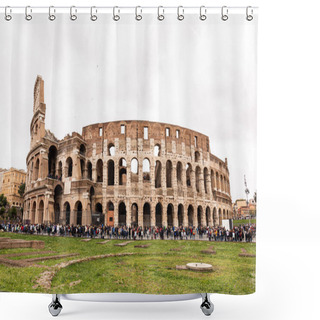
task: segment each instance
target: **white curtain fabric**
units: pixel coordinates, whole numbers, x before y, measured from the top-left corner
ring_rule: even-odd
[[[77,21],[71,21],[69,14],[58,14],[56,21],[48,21],[48,13],[34,14],[32,21],[26,21],[23,14],[15,15],[10,22],[0,18],[0,132],[0,142],[1,148],[0,167],[14,167],[26,169],[25,161],[29,148],[30,136],[29,127],[32,116],[33,96],[33,87],[37,75],[41,75],[45,82],[46,127],[60,139],[73,131],[81,132],[82,127],[93,123],[117,120],[146,120],[170,123],[193,129],[209,136],[211,144],[211,152],[222,159],[228,158],[232,199],[244,198],[243,174],[245,173],[251,189],[256,191],[256,62],[257,14],[251,22],[245,19],[245,8],[242,14],[230,14],[228,21],[222,21],[220,11],[209,15],[205,21],[200,21],[198,10],[185,16],[183,21],[178,20],[176,14],[167,14],[163,21],[159,21],[156,14],[143,14],[142,21],[136,21],[133,14],[121,14],[121,19],[115,23],[111,14],[100,15],[97,21],[91,21],[88,15],[79,15]]]

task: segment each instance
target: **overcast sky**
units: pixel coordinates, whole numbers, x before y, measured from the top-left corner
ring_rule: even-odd
[[[109,15],[100,16],[96,23],[81,15],[74,23],[66,15],[61,15],[53,22],[48,20],[47,14],[38,14],[28,23],[22,15],[16,15],[10,23],[0,18],[0,147],[0,168],[16,167],[26,170],[25,159],[29,149],[30,138],[29,131],[33,105],[33,87],[37,74],[41,75],[45,82],[46,126],[60,139],[73,131],[81,132],[82,127],[93,123],[117,120],[145,120],[165,122],[187,127],[209,136],[211,152],[222,159],[228,158],[232,199],[245,198],[243,176],[246,175],[251,196],[256,189],[256,20],[249,23],[241,16],[235,15],[226,22],[213,15],[204,22],[200,21],[198,14],[186,16],[185,21],[178,21],[175,15],[167,15],[165,21],[159,22],[154,15],[145,14],[139,23],[130,15],[122,15],[120,21],[114,22]]]

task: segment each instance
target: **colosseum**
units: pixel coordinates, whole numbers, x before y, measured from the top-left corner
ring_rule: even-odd
[[[118,121],[94,124],[84,127],[81,134],[74,132],[59,141],[50,131],[45,129],[46,106],[44,102],[44,81],[38,75],[34,88],[34,97],[33,116],[30,126],[31,144],[26,160],[27,168],[26,190],[24,198],[24,222],[34,224],[56,224],[125,226],[214,226],[221,225],[223,219],[232,218],[232,202],[230,192],[229,173],[227,159],[223,161],[210,153],[209,138],[203,134],[176,125],[146,121]]]

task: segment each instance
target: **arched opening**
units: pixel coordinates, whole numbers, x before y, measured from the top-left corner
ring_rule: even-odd
[[[76,224],[78,225],[82,225],[82,203],[79,201],[78,201],[75,206],[76,216]]]
[[[138,207],[136,203],[133,203],[131,207],[131,226],[134,227],[138,227]]]
[[[33,172],[34,166],[33,162],[31,162],[31,165],[29,175],[29,182],[33,181],[34,175],[33,176],[34,170]]]
[[[193,226],[194,218],[193,220],[194,216],[194,210],[192,205],[189,205],[188,208],[188,226],[191,227]]]
[[[55,178],[56,176],[56,169],[57,153],[58,155],[57,149],[55,146],[51,146],[49,149],[48,156],[48,176],[51,178]]]
[[[68,177],[72,177],[73,166],[73,162],[71,157],[68,157],[66,161],[67,170],[66,175]]]
[[[222,192],[224,191],[223,178],[222,174],[221,176],[220,174],[220,188]]]
[[[182,204],[179,204],[178,207],[178,224],[179,226],[183,226],[183,222],[184,208]]]
[[[60,223],[60,211],[62,198],[63,194],[63,190],[61,186],[59,185],[57,185],[54,190],[54,223],[56,224]]]
[[[123,158],[122,157],[119,161],[119,185],[126,185],[127,179],[127,164],[125,159]]]
[[[202,216],[203,210],[201,206],[198,206],[197,211],[197,216],[198,226],[203,226]]]
[[[114,185],[114,162],[113,160],[109,160],[107,164],[108,168],[108,185]]]
[[[174,209],[172,204],[168,204],[167,209],[167,223],[168,227],[172,227],[173,225],[173,213]]]
[[[110,156],[114,156],[115,154],[115,148],[114,143],[113,145],[112,143],[108,145],[108,155]]]
[[[107,225],[110,226],[114,226],[114,206],[112,202],[110,200],[107,205]]]
[[[200,154],[197,150],[195,153],[195,162],[199,162],[200,160]]]
[[[210,209],[208,206],[206,209],[206,226],[207,226],[211,225],[210,210]]]
[[[80,155],[85,156],[86,152],[86,148],[84,144],[81,144],[79,150]]]
[[[143,182],[150,182],[151,179],[150,174],[150,163],[149,159],[145,158],[143,161]]]
[[[179,162],[177,162],[176,170],[177,178],[177,182],[178,186],[182,185],[182,164],[179,160]]]
[[[227,219],[225,209],[223,209],[223,216],[222,214],[223,219]]]
[[[154,156],[160,156],[160,145],[158,144],[157,143],[154,147]]]
[[[221,190],[220,185],[219,179],[219,175],[217,171],[216,173],[216,183],[217,185],[216,186],[217,190]]]
[[[36,202],[34,201],[32,206],[31,213],[31,217],[30,221],[31,219],[30,223],[32,224],[35,224],[36,222],[35,220],[36,216]]]
[[[97,162],[96,167],[97,179],[96,177],[97,181],[98,182],[103,182],[103,162],[100,158]]]
[[[208,178],[209,175],[208,170],[207,168],[204,168],[204,173],[203,171],[204,179],[204,186],[205,192],[207,195],[208,191],[208,186],[207,182]]]
[[[186,183],[187,187],[191,187],[191,177],[192,167],[190,163],[189,162],[186,166]]]
[[[156,206],[156,226],[158,227],[162,227],[162,207],[161,203],[158,203]]]
[[[98,202],[97,204],[96,202],[94,213],[92,215],[92,225],[96,226],[100,225],[104,223],[104,219],[103,212],[102,204]]]
[[[139,181],[138,170],[138,160],[135,158],[134,157],[131,161],[130,167],[131,171],[131,182],[137,183]]]
[[[85,179],[85,161],[82,159],[80,159],[80,163],[81,175],[81,179]]]
[[[66,225],[69,225],[70,223],[70,211],[71,211],[69,202],[65,202],[64,207],[65,214],[66,218]]]
[[[161,188],[161,172],[162,166],[160,161],[156,161],[155,168],[155,188]]]
[[[166,187],[168,188],[172,188],[172,162],[169,160],[167,160],[166,165]]]
[[[199,192],[200,192],[200,177],[201,171],[199,166],[196,167],[196,173],[195,171],[196,177],[195,175],[196,183],[196,191]]]
[[[34,179],[33,179],[34,181],[38,180],[39,176],[39,171],[40,163],[39,159],[37,159],[35,164],[34,171]]]
[[[62,161],[59,161],[58,166],[58,173],[57,171],[58,178],[61,182],[62,179],[63,172],[62,167]]]
[[[219,226],[223,225],[222,224],[222,216],[221,209],[220,207],[218,212],[219,214]]]
[[[219,223],[217,215],[217,211],[216,208],[213,208],[213,223],[214,227],[218,226]]]
[[[151,214],[150,205],[149,203],[145,203],[143,207],[143,226],[146,227],[150,227],[151,225]]]
[[[215,179],[214,172],[215,171],[211,170],[211,188],[212,194],[214,192],[215,184]]]
[[[92,180],[92,164],[89,160],[87,163],[87,179]]]
[[[44,212],[44,203],[42,199],[39,203],[38,216],[38,222],[39,224],[43,224]]]
[[[126,207],[124,203],[125,202],[120,202],[118,212],[119,210],[118,215],[119,215],[118,220],[118,225],[121,226],[126,226]]]

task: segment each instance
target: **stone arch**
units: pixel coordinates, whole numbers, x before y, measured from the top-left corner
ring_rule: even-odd
[[[147,202],[146,202],[143,207],[143,226],[146,227],[150,227],[151,225],[151,211],[150,204]]]
[[[187,187],[191,187],[191,179],[192,167],[190,163],[187,163],[186,168],[186,183]]]
[[[219,220],[217,214],[217,210],[214,206],[213,211],[213,224],[215,227],[219,224]]]
[[[133,203],[131,207],[131,226],[134,227],[138,227],[138,205],[135,203]]]
[[[218,212],[219,222],[219,226],[223,225],[222,224],[222,215],[221,208],[219,208]]]
[[[49,177],[54,178],[55,178],[56,174],[56,168],[57,156],[58,152],[56,147],[53,145],[49,147],[48,154],[48,173]]]
[[[82,215],[83,209],[81,201],[77,201],[75,205],[76,219],[76,224],[78,225],[82,225]]]
[[[216,183],[217,185],[216,186],[217,190],[221,190],[220,181],[218,172],[216,172]]]
[[[98,201],[95,205],[94,215],[93,213],[92,216],[92,224],[95,225],[99,225],[103,223],[104,223],[103,210],[102,204],[99,202]]]
[[[189,205],[188,208],[188,214],[187,212],[188,218],[188,226],[191,227],[193,226],[194,220],[194,209],[192,205]]]
[[[119,185],[126,185],[127,181],[127,163],[125,159],[123,158],[122,157],[119,161]]]
[[[115,147],[113,143],[110,143],[108,146],[108,156],[114,156],[115,154]]]
[[[54,190],[54,223],[56,224],[60,223],[61,217],[61,212],[63,192],[61,185],[57,185]]]
[[[114,226],[114,206],[113,202],[109,201],[107,204],[107,220],[106,224],[109,226]]]
[[[200,154],[197,150],[195,153],[195,162],[199,162],[200,160]]]
[[[114,185],[114,161],[110,159],[107,164],[108,170],[108,185]]]
[[[226,212],[224,208],[223,211],[223,219],[224,219],[228,218],[226,216]]]
[[[215,177],[214,172],[215,171],[211,170],[211,188],[212,194],[214,192],[215,184]]]
[[[157,160],[155,166],[155,188],[161,188],[161,176],[162,166],[161,162]]]
[[[204,190],[207,195],[208,193],[208,188],[209,190],[208,182],[207,180],[209,175],[207,167],[206,169],[205,167],[203,171],[204,181]]]
[[[162,205],[159,201],[159,203],[157,203],[156,208],[156,226],[158,227],[162,227]]]
[[[31,208],[31,215],[30,222],[31,224],[35,224],[36,223],[35,218],[36,220],[36,212],[37,210],[36,205],[36,201],[34,201]]]
[[[66,161],[66,175],[64,176],[68,177],[72,177],[73,169],[73,161],[71,157],[68,157]]]
[[[184,206],[181,204],[179,204],[178,207],[178,224],[179,228],[181,226],[183,226],[184,222],[183,215],[184,217]]]
[[[102,159],[99,159],[96,164],[96,182],[103,182],[103,163]]]
[[[126,217],[127,213],[126,210],[126,206],[124,202],[122,200],[119,204],[118,211],[118,225],[121,226],[126,226],[126,219],[127,221]]]
[[[154,156],[160,156],[160,151],[161,149],[159,144],[156,144],[154,147]]]
[[[220,177],[220,188],[222,193],[224,190],[223,180],[223,176],[221,174]]]
[[[44,204],[43,200],[40,200],[38,210],[38,223],[41,224],[45,221],[43,221],[44,219]]]
[[[207,205],[206,210],[206,226],[210,226],[212,225],[211,216],[211,212],[209,207]]]
[[[137,182],[135,183],[139,182],[139,164],[137,158],[132,158],[130,166],[131,176],[131,182]]]
[[[143,182],[150,182],[151,179],[150,174],[150,160],[148,158],[144,158],[143,163]]]
[[[197,166],[196,169],[195,174],[196,186],[196,190],[199,194],[200,190],[200,178],[201,170],[199,166]]]
[[[166,165],[166,187],[168,188],[172,188],[172,162],[169,160],[167,160]]]
[[[84,144],[81,144],[79,148],[79,151],[80,155],[85,156],[86,154],[86,148]]]
[[[177,183],[179,185],[177,186],[182,185],[182,163],[179,161],[178,160],[176,167]]]
[[[203,210],[202,206],[198,206],[197,211],[197,216],[198,226],[203,226],[204,222],[202,218],[203,214]]]
[[[69,225],[70,223],[70,218],[71,208],[69,202],[65,202],[64,205],[64,209],[66,220],[65,220],[66,225]]]
[[[85,179],[85,163],[84,159],[80,159],[80,165],[81,175],[81,179]]]
[[[172,228],[173,224],[174,208],[172,204],[170,202],[167,207],[167,226]]]
[[[89,160],[87,163],[87,179],[92,180],[92,164]]]
[[[35,163],[34,170],[34,176],[33,180],[35,181],[38,180],[39,176],[40,165],[40,161],[39,158],[37,158]]]

